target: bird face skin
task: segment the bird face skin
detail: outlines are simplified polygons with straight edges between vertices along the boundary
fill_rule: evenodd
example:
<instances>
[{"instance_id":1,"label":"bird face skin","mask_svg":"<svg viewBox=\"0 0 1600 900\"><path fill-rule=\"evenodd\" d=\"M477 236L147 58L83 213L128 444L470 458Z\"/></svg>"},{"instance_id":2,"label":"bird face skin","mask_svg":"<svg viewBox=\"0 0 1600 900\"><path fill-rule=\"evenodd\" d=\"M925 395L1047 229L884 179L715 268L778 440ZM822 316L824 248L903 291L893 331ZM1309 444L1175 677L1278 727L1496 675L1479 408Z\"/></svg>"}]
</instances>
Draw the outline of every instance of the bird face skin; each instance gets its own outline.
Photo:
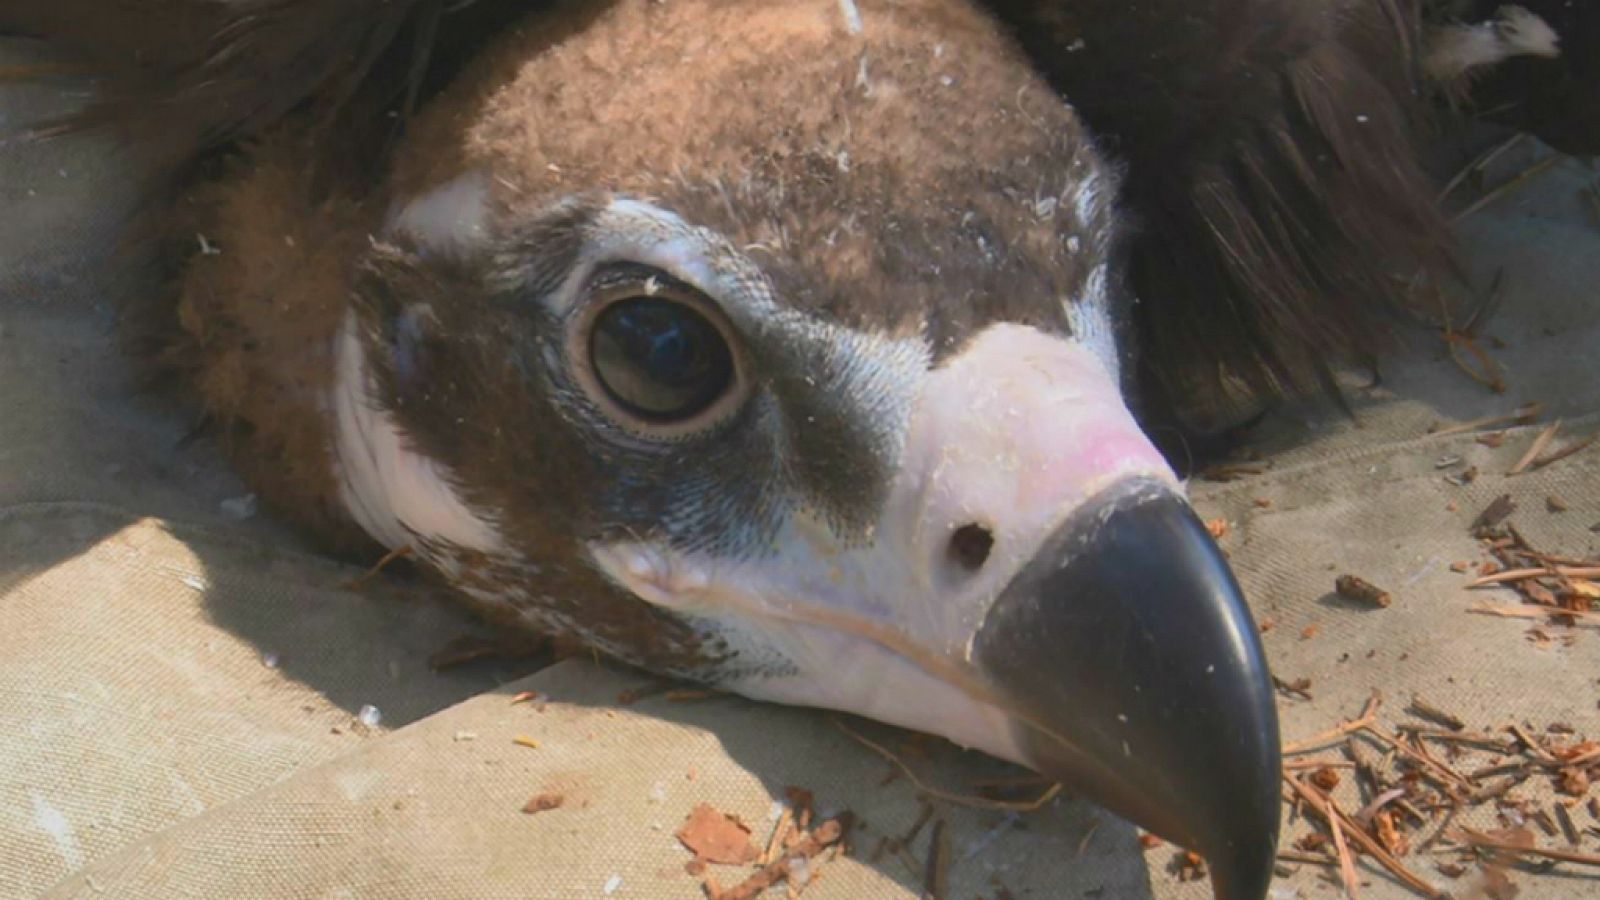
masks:
<instances>
[{"instance_id":1,"label":"bird face skin","mask_svg":"<svg viewBox=\"0 0 1600 900\"><path fill-rule=\"evenodd\" d=\"M1122 397L1124 291L1118 279L1117 175L1072 113L982 13L950 0L861 3L859 24L834 1L728 3L681 1L544 17L491 52L419 118L388 182L388 212L361 260L339 335L329 409L344 507L365 532L389 547L408 546L491 617L584 641L623 660L766 700L843 710L934 733L1032 767L1211 859L1218 898L1263 897L1279 825L1277 725L1262 652L1236 583Z\"/></svg>"}]
</instances>

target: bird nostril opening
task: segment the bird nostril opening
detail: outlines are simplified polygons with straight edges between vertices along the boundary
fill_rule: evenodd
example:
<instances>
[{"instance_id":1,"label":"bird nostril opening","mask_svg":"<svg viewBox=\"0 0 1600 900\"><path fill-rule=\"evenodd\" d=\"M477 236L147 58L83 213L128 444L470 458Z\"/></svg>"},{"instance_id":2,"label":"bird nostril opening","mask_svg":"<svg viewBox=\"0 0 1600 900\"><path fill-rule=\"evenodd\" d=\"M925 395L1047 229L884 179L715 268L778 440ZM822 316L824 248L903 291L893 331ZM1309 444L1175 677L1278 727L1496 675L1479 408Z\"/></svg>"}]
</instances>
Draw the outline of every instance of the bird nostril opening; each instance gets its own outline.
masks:
<instances>
[{"instance_id":1,"label":"bird nostril opening","mask_svg":"<svg viewBox=\"0 0 1600 900\"><path fill-rule=\"evenodd\" d=\"M969 523L958 528L952 533L947 549L947 556L951 562L969 572L975 572L984 565L991 552L995 539L989 528L975 523Z\"/></svg>"}]
</instances>

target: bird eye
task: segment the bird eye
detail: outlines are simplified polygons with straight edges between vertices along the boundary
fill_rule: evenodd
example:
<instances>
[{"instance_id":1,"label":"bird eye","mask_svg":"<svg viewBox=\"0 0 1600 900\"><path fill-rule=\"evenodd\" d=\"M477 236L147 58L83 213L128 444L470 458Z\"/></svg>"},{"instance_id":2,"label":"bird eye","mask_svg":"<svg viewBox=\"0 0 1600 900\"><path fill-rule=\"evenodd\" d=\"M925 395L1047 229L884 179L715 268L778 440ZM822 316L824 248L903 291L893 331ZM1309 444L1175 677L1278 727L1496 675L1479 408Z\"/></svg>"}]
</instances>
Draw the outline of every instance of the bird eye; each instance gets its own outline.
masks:
<instances>
[{"instance_id":1,"label":"bird eye","mask_svg":"<svg viewBox=\"0 0 1600 900\"><path fill-rule=\"evenodd\" d=\"M596 318L590 334L590 353L595 376L612 400L629 413L652 422L675 422L694 417L708 408L729 390L734 380L733 355L719 328L691 306L666 297L638 296L611 302Z\"/></svg>"}]
</instances>

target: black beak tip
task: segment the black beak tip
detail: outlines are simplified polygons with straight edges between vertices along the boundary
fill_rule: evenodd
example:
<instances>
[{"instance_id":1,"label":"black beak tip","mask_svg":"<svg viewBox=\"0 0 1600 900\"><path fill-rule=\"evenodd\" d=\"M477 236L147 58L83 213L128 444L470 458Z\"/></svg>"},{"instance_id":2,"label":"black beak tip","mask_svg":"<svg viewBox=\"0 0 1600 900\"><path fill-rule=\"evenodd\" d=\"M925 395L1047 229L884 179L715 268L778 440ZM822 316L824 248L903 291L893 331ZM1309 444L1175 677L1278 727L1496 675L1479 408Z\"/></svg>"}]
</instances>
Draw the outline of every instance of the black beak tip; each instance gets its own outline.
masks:
<instances>
[{"instance_id":1,"label":"black beak tip","mask_svg":"<svg viewBox=\"0 0 1600 900\"><path fill-rule=\"evenodd\" d=\"M974 658L1019 711L1018 738L1040 771L1159 835L1196 850L1207 858L1218 900L1258 900L1266 894L1274 863L1281 805L1279 736L1271 684L1255 625L1222 554L1183 498L1158 483L1138 481L1115 486L1074 513L999 597L978 632Z\"/></svg>"}]
</instances>

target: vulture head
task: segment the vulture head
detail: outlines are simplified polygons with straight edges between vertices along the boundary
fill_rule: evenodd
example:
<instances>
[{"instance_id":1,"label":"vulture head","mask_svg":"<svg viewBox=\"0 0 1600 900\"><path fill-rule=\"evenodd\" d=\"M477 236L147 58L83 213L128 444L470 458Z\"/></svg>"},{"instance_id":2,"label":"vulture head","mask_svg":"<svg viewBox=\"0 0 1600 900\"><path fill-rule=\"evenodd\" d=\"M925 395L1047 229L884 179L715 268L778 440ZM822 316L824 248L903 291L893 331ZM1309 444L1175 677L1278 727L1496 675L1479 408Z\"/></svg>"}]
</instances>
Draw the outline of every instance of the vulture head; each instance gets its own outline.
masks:
<instances>
[{"instance_id":1,"label":"vulture head","mask_svg":"<svg viewBox=\"0 0 1600 900\"><path fill-rule=\"evenodd\" d=\"M483 608L542 632L573 636L620 659L760 699L842 710L936 734L1034 768L1211 859L1220 897L1260 896L1270 872L1278 820L1278 730L1263 655L1238 587L1168 465L1138 427L1123 393L1130 353L1121 324L1132 299L1119 280L1118 174L1076 116L983 13L960 4L921 1L870 7L811 2L622 4L580 20L536 19L492 50L418 119L395 161L372 242L362 248L338 331L327 398L341 504L365 532L390 548L407 546Z\"/></svg>"},{"instance_id":2,"label":"vulture head","mask_svg":"<svg viewBox=\"0 0 1600 900\"><path fill-rule=\"evenodd\" d=\"M355 534L418 559L494 621L579 641L629 663L764 700L841 710L928 732L1036 769L1148 829L1208 856L1218 898L1262 898L1270 879L1279 819L1279 731L1257 631L1224 558L1185 500L1183 485L1131 414L1136 303L1128 284L1123 172L1062 94L983 5L959 0L618 1L546 7L506 29L412 119L381 171L348 165L349 142L309 138L299 116L258 132L213 181L186 190L176 231L205 249L187 261L168 358L181 361L264 502L329 534ZM263 6L335 17L343 7L296 0ZM225 105L237 119L290 106L279 100ZM265 12L229 37L282 24Z\"/></svg>"}]
</instances>

